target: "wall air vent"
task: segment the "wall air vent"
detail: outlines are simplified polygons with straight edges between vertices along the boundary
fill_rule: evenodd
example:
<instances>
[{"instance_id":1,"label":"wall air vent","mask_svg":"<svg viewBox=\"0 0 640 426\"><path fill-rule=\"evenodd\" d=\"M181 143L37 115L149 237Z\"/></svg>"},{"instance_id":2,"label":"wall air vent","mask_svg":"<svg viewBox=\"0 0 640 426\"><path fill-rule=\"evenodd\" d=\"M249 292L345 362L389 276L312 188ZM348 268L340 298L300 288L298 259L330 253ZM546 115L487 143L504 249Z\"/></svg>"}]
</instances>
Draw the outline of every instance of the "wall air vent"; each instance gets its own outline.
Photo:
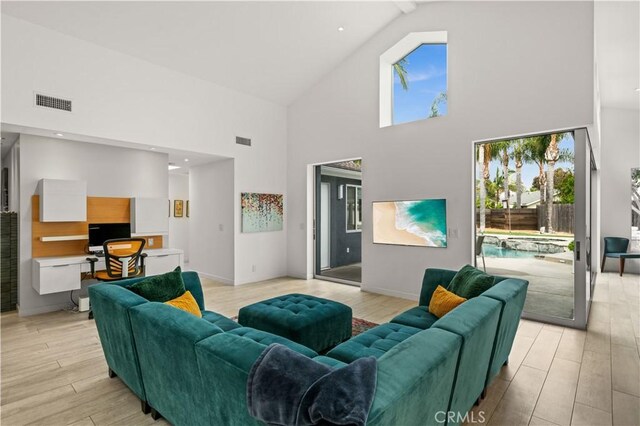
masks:
<instances>
[{"instance_id":1,"label":"wall air vent","mask_svg":"<svg viewBox=\"0 0 640 426\"><path fill-rule=\"evenodd\" d=\"M239 137L237 135L236 140L236 144L244 145L247 146L251 146L251 139L247 138Z\"/></svg>"},{"instance_id":2,"label":"wall air vent","mask_svg":"<svg viewBox=\"0 0 640 426\"><path fill-rule=\"evenodd\" d=\"M41 107L50 108L70 112L72 112L72 101L66 99L54 97L38 93L35 93L35 105Z\"/></svg>"}]
</instances>

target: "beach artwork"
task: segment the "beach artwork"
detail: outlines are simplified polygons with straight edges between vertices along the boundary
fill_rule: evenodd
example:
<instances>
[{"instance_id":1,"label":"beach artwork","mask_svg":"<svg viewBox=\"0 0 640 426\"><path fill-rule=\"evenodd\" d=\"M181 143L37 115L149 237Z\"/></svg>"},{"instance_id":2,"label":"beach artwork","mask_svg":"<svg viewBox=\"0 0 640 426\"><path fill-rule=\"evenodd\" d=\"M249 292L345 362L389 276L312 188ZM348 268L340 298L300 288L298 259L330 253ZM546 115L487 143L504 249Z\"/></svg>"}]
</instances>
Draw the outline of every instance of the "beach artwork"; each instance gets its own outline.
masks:
<instances>
[{"instance_id":1,"label":"beach artwork","mask_svg":"<svg viewBox=\"0 0 640 426\"><path fill-rule=\"evenodd\" d=\"M279 231L283 229L283 195L277 194L241 193L241 209L242 231L244 233L260 232Z\"/></svg>"},{"instance_id":2,"label":"beach artwork","mask_svg":"<svg viewBox=\"0 0 640 426\"><path fill-rule=\"evenodd\" d=\"M373 202L373 243L384 244L435 247L447 247L446 199L427 199L425 200L377 202Z\"/></svg>"}]
</instances>

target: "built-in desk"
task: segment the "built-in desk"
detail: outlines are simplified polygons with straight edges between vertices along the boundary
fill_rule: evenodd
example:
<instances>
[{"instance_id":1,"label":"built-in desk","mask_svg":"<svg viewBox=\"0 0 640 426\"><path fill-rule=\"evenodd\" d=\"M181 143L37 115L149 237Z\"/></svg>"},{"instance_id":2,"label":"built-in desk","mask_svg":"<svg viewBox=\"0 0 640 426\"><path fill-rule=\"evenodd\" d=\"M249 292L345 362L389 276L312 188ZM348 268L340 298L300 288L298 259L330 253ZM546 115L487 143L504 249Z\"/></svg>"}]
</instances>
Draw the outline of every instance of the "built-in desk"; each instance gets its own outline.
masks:
<instances>
[{"instance_id":1,"label":"built-in desk","mask_svg":"<svg viewBox=\"0 0 640 426\"><path fill-rule=\"evenodd\" d=\"M32 287L40 294L47 294L81 289L81 273L91 272L91 266L86 257L97 257L93 255L80 255L78 256L46 257L34 258L32 264ZM152 249L143 251L147 256L145 260L145 275L150 276L170 272L178 266L183 267L183 250L170 248ZM98 261L95 266L96 271L106 269L104 257L98 257Z\"/></svg>"}]
</instances>

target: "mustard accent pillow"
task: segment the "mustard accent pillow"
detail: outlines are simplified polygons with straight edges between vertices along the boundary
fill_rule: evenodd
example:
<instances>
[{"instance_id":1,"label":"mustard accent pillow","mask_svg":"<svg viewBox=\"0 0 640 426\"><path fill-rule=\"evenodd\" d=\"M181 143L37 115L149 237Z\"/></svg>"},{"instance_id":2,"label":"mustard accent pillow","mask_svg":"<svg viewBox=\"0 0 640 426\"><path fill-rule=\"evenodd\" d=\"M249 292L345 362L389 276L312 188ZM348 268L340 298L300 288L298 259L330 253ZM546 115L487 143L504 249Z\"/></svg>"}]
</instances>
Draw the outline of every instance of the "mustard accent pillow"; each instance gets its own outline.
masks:
<instances>
[{"instance_id":1,"label":"mustard accent pillow","mask_svg":"<svg viewBox=\"0 0 640 426\"><path fill-rule=\"evenodd\" d=\"M454 293L447 290L443 286L438 285L431 298L429 305L429 312L440 318L459 305L466 301L467 299L459 296Z\"/></svg>"},{"instance_id":2,"label":"mustard accent pillow","mask_svg":"<svg viewBox=\"0 0 640 426\"><path fill-rule=\"evenodd\" d=\"M164 303L169 305L190 313L200 318L203 316L200 310L197 302L189 290L180 296Z\"/></svg>"}]
</instances>

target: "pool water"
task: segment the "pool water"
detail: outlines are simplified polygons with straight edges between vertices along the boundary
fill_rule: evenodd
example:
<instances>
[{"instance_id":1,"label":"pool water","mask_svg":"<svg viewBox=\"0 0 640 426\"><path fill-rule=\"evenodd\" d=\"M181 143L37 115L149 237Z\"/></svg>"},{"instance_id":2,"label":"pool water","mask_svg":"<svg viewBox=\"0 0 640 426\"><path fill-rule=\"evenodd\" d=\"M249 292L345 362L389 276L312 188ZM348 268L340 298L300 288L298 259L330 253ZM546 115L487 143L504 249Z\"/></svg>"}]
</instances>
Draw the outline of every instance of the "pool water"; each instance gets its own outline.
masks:
<instances>
[{"instance_id":1,"label":"pool water","mask_svg":"<svg viewBox=\"0 0 640 426\"><path fill-rule=\"evenodd\" d=\"M495 245L486 244L482 247L485 257L500 258L533 258L537 255L540 253L535 252L516 250L506 248L502 248Z\"/></svg>"}]
</instances>

